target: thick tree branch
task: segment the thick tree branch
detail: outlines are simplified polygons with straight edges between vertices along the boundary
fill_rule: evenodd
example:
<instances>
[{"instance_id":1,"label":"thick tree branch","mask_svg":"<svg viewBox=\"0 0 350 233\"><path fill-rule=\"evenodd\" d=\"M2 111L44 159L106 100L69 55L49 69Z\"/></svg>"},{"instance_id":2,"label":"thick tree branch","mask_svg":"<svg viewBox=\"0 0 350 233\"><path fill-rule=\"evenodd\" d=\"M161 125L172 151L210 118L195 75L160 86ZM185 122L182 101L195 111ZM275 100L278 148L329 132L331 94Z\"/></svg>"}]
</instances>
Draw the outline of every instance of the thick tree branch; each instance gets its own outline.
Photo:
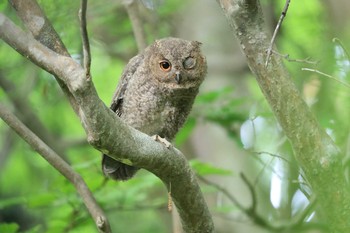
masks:
<instances>
[{"instance_id":1,"label":"thick tree branch","mask_svg":"<svg viewBox=\"0 0 350 233\"><path fill-rule=\"evenodd\" d=\"M178 210L183 223L183 227L186 232L213 232L214 228L211 216L208 209L195 177L185 157L181 152L174 148L168 149L162 144L154 141L151 137L136 130L122 122L99 98L93 85L91 79L86 79L84 69L71 58L59 55L37 42L32 36L27 34L22 31L8 19L4 15L0 14L0 37L11 46L24 56L29 58L33 62L47 71L57 76L66 84L74 98L80 110L79 115L87 135L89 143L102 152L116 159L135 166L147 169L159 177L168 188L170 181L172 188L171 193Z\"/></svg>"},{"instance_id":2,"label":"thick tree branch","mask_svg":"<svg viewBox=\"0 0 350 233\"><path fill-rule=\"evenodd\" d=\"M321 208L319 214L330 226L333 232L346 232L350 227L350 191L346 180L342 171L342 156L332 140L319 125L315 118L306 104L292 81L279 56L272 56L267 67L264 66L266 54L266 50L269 46L269 37L266 33L263 23L263 17L260 5L258 1L218 0L220 5L239 41L243 51L247 58L248 65L256 77L257 81L275 116L287 136L293 147L296 159L304 171L306 177L318 199L318 203Z\"/></svg>"},{"instance_id":3,"label":"thick tree branch","mask_svg":"<svg viewBox=\"0 0 350 233\"><path fill-rule=\"evenodd\" d=\"M20 0L11 0L9 1L26 27L32 34L36 40L50 49L61 55L69 57L70 56L68 52L58 34L55 30L46 16L38 4L35 0L28 0L24 1ZM69 91L67 87L62 80L55 76L56 79L61 88L69 100L75 112L78 113L79 111L73 97Z\"/></svg>"},{"instance_id":4,"label":"thick tree branch","mask_svg":"<svg viewBox=\"0 0 350 233\"><path fill-rule=\"evenodd\" d=\"M28 0L24 1L20 0L11 0L9 1L26 27L32 34L34 38L44 45L56 52L62 55L66 56L70 56L59 36L42 10L38 4L35 0Z\"/></svg>"},{"instance_id":5,"label":"thick tree branch","mask_svg":"<svg viewBox=\"0 0 350 233\"><path fill-rule=\"evenodd\" d=\"M81 197L87 208L90 213L95 221L95 223L100 232L111 232L109 224L107 219L101 208L98 205L92 194L85 183L81 176L73 170L71 168L65 161L50 148L39 138L32 132L18 119L2 105L0 105L0 117L21 137L36 151L41 155L57 170L67 179L74 185L77 191Z\"/></svg>"}]
</instances>

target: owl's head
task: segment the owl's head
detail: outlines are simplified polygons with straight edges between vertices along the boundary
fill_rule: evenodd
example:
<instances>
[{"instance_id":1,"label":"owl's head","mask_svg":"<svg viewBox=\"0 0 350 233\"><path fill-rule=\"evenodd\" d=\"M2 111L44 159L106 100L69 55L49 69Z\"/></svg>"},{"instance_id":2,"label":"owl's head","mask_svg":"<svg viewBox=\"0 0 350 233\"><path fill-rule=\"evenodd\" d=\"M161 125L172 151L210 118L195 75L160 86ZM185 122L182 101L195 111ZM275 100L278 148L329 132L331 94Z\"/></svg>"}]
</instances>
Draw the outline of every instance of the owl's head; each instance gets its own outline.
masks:
<instances>
[{"instance_id":1,"label":"owl's head","mask_svg":"<svg viewBox=\"0 0 350 233\"><path fill-rule=\"evenodd\" d=\"M181 88L179 89L198 87L202 83L207 71L207 66L205 57L201 54L200 47L201 43L196 41L191 41L175 38L163 38L165 39L156 40L155 43L148 47L145 52L145 58L149 59L147 63L152 73L152 77L158 82L170 88L174 89Z\"/></svg>"}]
</instances>

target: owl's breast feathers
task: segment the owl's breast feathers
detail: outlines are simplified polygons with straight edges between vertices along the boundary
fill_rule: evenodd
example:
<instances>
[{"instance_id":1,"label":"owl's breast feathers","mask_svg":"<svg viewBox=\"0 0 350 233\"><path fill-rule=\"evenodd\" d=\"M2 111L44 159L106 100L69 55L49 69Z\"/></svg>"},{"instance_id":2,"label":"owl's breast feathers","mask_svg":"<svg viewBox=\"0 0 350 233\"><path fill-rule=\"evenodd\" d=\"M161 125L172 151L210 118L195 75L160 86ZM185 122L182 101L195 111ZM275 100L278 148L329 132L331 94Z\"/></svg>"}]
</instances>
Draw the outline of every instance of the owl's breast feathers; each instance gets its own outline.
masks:
<instances>
[{"instance_id":1,"label":"owl's breast feathers","mask_svg":"<svg viewBox=\"0 0 350 233\"><path fill-rule=\"evenodd\" d=\"M156 134L169 140L173 139L175 135L184 123L191 109L195 97L199 89L194 90L192 89L163 90L160 86L156 87L149 84L144 84L136 92L131 89L125 92L123 103L120 110L123 114L120 116L127 124L151 136Z\"/></svg>"}]
</instances>

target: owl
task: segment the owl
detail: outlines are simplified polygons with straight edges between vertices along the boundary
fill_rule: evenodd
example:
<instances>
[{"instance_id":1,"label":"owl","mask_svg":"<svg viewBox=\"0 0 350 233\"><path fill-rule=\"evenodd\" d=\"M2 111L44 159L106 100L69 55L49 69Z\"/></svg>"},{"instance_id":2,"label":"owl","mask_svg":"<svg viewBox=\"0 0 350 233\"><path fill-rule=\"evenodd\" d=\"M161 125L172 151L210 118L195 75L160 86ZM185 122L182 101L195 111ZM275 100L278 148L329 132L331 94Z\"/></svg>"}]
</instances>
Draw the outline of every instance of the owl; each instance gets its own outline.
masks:
<instances>
[{"instance_id":1,"label":"owl","mask_svg":"<svg viewBox=\"0 0 350 233\"><path fill-rule=\"evenodd\" d=\"M156 41L151 45L146 48L144 52L132 58L127 65L123 72L113 97L110 109L115 112L124 122L142 132L151 136L158 135L170 142L184 123L191 109L200 85L203 81L207 71L206 59L201 52L200 47L201 43L196 41L191 41L175 38L165 38ZM122 163L103 154L102 167L104 175L112 179L119 180L126 180L132 177L136 173L139 168Z\"/></svg>"}]
</instances>

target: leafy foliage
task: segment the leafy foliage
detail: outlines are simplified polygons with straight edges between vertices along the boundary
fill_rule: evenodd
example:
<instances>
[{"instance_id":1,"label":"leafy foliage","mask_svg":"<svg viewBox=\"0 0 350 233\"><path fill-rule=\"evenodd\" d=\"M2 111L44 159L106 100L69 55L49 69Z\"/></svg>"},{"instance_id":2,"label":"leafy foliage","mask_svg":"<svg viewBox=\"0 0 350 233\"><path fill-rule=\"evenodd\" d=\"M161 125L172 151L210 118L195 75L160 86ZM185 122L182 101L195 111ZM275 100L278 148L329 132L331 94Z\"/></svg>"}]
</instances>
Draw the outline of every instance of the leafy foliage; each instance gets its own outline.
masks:
<instances>
[{"instance_id":1,"label":"leafy foliage","mask_svg":"<svg viewBox=\"0 0 350 233\"><path fill-rule=\"evenodd\" d=\"M17 224L13 223L8 224L4 223L6 224L0 224L0 231L3 232L12 233L16 233L18 231L19 227Z\"/></svg>"},{"instance_id":2,"label":"leafy foliage","mask_svg":"<svg viewBox=\"0 0 350 233\"><path fill-rule=\"evenodd\" d=\"M198 175L202 176L209 175L231 175L232 173L232 171L216 167L208 163L205 163L200 161L196 159L192 160L191 159L190 163L192 167Z\"/></svg>"}]
</instances>

